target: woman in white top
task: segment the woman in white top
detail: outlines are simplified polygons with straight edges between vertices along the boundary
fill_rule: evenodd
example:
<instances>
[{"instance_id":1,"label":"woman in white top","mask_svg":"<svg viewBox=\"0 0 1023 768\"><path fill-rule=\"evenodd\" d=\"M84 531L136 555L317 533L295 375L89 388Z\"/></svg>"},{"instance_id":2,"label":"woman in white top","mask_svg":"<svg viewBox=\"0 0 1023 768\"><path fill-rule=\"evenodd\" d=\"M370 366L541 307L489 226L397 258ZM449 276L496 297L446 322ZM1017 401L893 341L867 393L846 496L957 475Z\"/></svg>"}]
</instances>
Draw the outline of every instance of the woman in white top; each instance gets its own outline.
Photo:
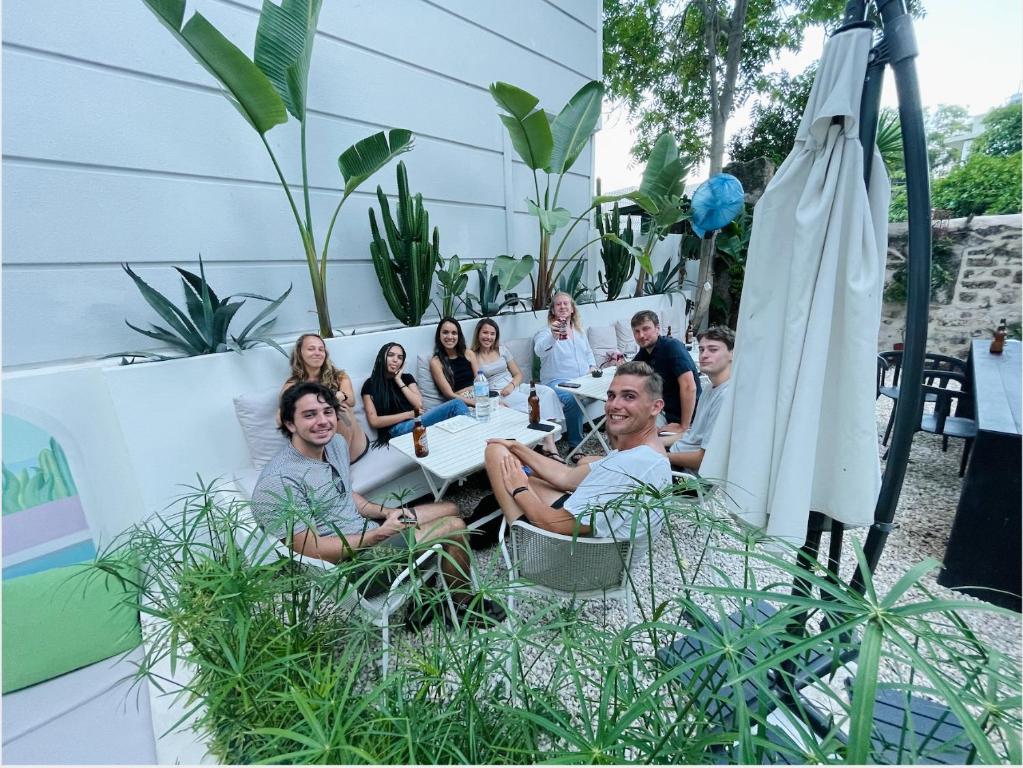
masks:
<instances>
[{"instance_id":1,"label":"woman in white top","mask_svg":"<svg viewBox=\"0 0 1023 768\"><path fill-rule=\"evenodd\" d=\"M478 368L487 378L491 389L500 391L501 404L523 413L528 413L528 389L521 387L523 376L514 358L506 348L499 346L500 331L495 321L485 317L476 325L470 350L475 353ZM551 389L541 384L535 388L540 401L540 415L542 419L564 420L564 412L557 394ZM544 439L542 453L557 460L561 460L552 435L548 434Z\"/></svg>"},{"instance_id":2,"label":"woman in white top","mask_svg":"<svg viewBox=\"0 0 1023 768\"><path fill-rule=\"evenodd\" d=\"M548 312L548 327L534 335L534 352L541 361L540 376L541 383L550 387L597 369L594 357L586 337L575 302L568 293L560 292L554 296ZM582 439L583 414L574 397L567 391L555 389L555 393L562 403L566 421L567 437L570 448L575 448Z\"/></svg>"}]
</instances>

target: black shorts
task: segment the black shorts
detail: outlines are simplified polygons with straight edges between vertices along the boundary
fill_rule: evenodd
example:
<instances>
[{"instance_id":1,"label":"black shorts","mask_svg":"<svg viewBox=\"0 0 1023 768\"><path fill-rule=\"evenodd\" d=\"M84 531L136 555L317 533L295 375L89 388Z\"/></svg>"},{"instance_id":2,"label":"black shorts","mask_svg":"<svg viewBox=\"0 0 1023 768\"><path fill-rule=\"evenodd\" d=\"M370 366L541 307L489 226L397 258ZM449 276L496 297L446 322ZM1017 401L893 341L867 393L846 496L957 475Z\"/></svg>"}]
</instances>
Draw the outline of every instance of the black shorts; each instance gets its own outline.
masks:
<instances>
[{"instance_id":1,"label":"black shorts","mask_svg":"<svg viewBox=\"0 0 1023 768\"><path fill-rule=\"evenodd\" d=\"M567 500L571 497L572 493L566 493L551 503L551 508L556 510L563 509L565 504Z\"/></svg>"}]
</instances>

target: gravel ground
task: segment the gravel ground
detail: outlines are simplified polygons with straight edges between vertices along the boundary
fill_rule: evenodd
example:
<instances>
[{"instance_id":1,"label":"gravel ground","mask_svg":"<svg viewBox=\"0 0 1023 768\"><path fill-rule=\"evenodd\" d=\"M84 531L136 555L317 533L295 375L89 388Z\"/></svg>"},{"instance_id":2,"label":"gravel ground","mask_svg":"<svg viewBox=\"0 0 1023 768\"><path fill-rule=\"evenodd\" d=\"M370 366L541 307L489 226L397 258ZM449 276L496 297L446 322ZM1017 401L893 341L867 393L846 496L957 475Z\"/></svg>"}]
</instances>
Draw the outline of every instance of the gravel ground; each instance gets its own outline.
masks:
<instances>
[{"instance_id":1,"label":"gravel ground","mask_svg":"<svg viewBox=\"0 0 1023 768\"><path fill-rule=\"evenodd\" d=\"M962 448L962 441L951 441L948 452L942 452L940 437L918 432L914 439L904 484L891 533L873 578L878 592L885 593L906 570L926 558L942 559L955 513L961 486L958 469ZM999 617L985 611L965 615L967 621L978 634L996 648L1019 661L1023 649L1020 615ZM655 591L658 601L683 587L675 555L667 538L663 536L653 546L653 572L657 574ZM485 475L479 472L448 495L467 516L479 499L489 491ZM624 608L611 600L606 606L594 602L583 610L604 622L625 624ZM850 578L856 564L851 541L865 539L866 531L862 529L846 532L841 574ZM685 531L676 531L687 550L681 553L691 562L698 560L705 546L706 535L690 535ZM935 571L924 578L924 583L938 598L975 599L938 585ZM499 550L477 553L482 571L503 567ZM880 397L877 408L879 442L891 410L891 401ZM601 454L600 445L593 438L584 448L584 453ZM649 582L645 571L637 575L640 592L647 592ZM734 574L739 572L727 563L715 562ZM829 536L825 533L821 551L826 551ZM528 598L519 604L528 613ZM649 595L643 602L650 603Z\"/></svg>"}]
</instances>

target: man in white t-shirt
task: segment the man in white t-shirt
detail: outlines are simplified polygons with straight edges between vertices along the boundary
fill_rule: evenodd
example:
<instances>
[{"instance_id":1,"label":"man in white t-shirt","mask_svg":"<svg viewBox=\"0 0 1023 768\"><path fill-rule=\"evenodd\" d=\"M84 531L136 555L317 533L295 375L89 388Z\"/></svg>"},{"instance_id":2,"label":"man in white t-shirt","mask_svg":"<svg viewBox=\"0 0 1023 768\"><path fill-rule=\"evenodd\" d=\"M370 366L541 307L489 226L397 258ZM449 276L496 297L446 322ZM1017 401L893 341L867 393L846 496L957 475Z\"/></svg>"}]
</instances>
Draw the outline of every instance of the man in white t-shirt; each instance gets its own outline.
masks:
<instances>
[{"instance_id":1,"label":"man in white t-shirt","mask_svg":"<svg viewBox=\"0 0 1023 768\"><path fill-rule=\"evenodd\" d=\"M642 484L659 489L671 484L671 471L664 448L657 435L656 419L663 406L661 377L646 363L633 361L619 366L609 388L605 410L607 431L617 448L602 459L572 467L542 455L515 441L491 439L486 450L486 469L495 495L509 523L523 516L533 525L555 533L602 537L628 538L632 529L632 517L624 507L610 502ZM659 531L663 517L656 512L651 519L639 521L643 532L653 536ZM530 467L532 475L526 476L523 465Z\"/></svg>"},{"instance_id":2,"label":"man in white t-shirt","mask_svg":"<svg viewBox=\"0 0 1023 768\"><path fill-rule=\"evenodd\" d=\"M707 375L712 385L709 391L705 390L698 402L696 413L691 426L682 436L670 444L668 457L673 467L697 475L730 379L734 341L734 331L724 326L712 326L698 335L700 372Z\"/></svg>"}]
</instances>

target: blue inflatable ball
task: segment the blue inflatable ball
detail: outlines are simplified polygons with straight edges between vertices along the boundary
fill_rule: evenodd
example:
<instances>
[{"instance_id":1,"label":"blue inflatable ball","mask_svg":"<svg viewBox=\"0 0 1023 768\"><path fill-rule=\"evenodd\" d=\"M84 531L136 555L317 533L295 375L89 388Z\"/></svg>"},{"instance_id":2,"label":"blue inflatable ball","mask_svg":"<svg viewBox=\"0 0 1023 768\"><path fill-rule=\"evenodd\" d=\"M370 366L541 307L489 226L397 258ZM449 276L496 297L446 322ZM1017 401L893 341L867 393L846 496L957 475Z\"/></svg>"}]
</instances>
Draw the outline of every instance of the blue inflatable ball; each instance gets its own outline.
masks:
<instances>
[{"instance_id":1,"label":"blue inflatable ball","mask_svg":"<svg viewBox=\"0 0 1023 768\"><path fill-rule=\"evenodd\" d=\"M721 229L735 219L744 208L744 191L740 181L735 177L726 173L720 173L710 178L699 186L694 193L691 202L691 222L694 232L701 238L709 231Z\"/></svg>"}]
</instances>

